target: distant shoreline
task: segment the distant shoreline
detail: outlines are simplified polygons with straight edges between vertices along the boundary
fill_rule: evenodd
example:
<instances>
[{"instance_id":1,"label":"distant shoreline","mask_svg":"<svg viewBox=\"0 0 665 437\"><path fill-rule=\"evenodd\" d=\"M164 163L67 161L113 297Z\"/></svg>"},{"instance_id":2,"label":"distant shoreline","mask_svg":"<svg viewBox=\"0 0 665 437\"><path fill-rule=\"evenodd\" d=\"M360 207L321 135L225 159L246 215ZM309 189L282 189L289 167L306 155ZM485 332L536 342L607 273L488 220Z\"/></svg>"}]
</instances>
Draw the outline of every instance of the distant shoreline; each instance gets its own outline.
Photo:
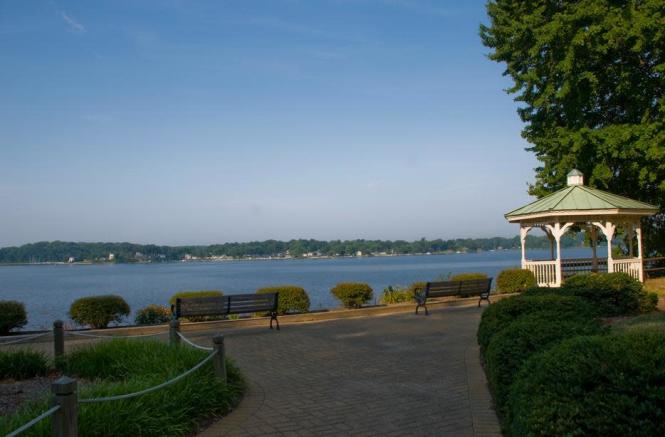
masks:
<instances>
[{"instance_id":1,"label":"distant shoreline","mask_svg":"<svg viewBox=\"0 0 665 437\"><path fill-rule=\"evenodd\" d=\"M119 265L153 265L176 264L206 264L236 262L275 261L331 260L336 259L358 259L383 258L425 256L464 255L480 253L518 251L518 248L510 248L508 249L484 250L469 252L462 252L414 253L352 256L354 255L334 256L289 257L248 257L229 259L202 259L180 260L156 261L134 262L91 262L87 261L75 262L49 262L27 263L0 263L0 267L21 266L96 266Z\"/></svg>"}]
</instances>

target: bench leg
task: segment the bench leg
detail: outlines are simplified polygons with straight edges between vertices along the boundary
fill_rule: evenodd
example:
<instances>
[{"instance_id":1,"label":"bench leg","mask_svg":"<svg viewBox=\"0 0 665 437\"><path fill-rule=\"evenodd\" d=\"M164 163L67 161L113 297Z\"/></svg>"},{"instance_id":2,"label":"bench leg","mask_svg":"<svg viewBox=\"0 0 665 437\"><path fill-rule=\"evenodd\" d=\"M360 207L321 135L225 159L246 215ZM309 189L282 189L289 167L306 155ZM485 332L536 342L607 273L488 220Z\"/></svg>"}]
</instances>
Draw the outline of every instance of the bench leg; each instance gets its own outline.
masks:
<instances>
[{"instance_id":1,"label":"bench leg","mask_svg":"<svg viewBox=\"0 0 665 437\"><path fill-rule=\"evenodd\" d=\"M481 296L479 299L478 303L478 307L482 306L481 305L481 301L484 300L485 300L489 303L487 304L491 304L489 297L490 296L484 297Z\"/></svg>"},{"instance_id":2,"label":"bench leg","mask_svg":"<svg viewBox=\"0 0 665 437\"><path fill-rule=\"evenodd\" d=\"M276 330L280 330L279 322L277 318L277 314L278 313L275 312L271 313L270 325L270 329L273 329L273 320L275 321L276 325Z\"/></svg>"}]
</instances>

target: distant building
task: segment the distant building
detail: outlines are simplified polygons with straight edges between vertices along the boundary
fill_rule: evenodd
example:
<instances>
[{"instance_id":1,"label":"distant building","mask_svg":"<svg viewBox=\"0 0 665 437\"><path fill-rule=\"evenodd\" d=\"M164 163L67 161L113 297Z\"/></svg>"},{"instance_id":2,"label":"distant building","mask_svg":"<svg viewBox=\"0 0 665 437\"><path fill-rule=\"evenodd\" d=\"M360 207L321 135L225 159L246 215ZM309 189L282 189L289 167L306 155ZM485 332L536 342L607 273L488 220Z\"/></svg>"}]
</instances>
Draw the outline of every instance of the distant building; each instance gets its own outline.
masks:
<instances>
[{"instance_id":1,"label":"distant building","mask_svg":"<svg viewBox=\"0 0 665 437\"><path fill-rule=\"evenodd\" d=\"M356 252L356 256L361 257L363 256L363 252L359 250Z\"/></svg>"},{"instance_id":2,"label":"distant building","mask_svg":"<svg viewBox=\"0 0 665 437\"><path fill-rule=\"evenodd\" d=\"M111 253L109 253L108 257L108 261L114 261L115 259L115 254Z\"/></svg>"},{"instance_id":3,"label":"distant building","mask_svg":"<svg viewBox=\"0 0 665 437\"><path fill-rule=\"evenodd\" d=\"M76 261L75 257L71 257L71 255L68 259L68 263L74 263Z\"/></svg>"}]
</instances>

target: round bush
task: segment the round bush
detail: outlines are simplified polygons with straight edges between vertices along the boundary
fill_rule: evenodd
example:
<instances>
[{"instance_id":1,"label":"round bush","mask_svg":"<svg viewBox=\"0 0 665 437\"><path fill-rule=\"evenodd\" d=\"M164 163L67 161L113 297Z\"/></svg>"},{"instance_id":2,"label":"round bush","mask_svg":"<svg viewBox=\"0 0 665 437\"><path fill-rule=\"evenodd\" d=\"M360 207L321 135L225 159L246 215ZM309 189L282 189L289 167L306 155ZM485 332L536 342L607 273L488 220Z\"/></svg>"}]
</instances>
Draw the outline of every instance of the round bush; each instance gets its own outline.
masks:
<instances>
[{"instance_id":1,"label":"round bush","mask_svg":"<svg viewBox=\"0 0 665 437\"><path fill-rule=\"evenodd\" d=\"M373 297L373 290L367 283L360 283L349 282L345 283L340 283L331 289L331 293L338 299L341 301L345 308L359 308L364 304L370 301Z\"/></svg>"},{"instance_id":2,"label":"round bush","mask_svg":"<svg viewBox=\"0 0 665 437\"><path fill-rule=\"evenodd\" d=\"M12 378L17 380L31 378L37 376L43 376L47 374L49 370L49 361L44 353L30 350L20 350L10 351L0 350L0 379Z\"/></svg>"},{"instance_id":3,"label":"round bush","mask_svg":"<svg viewBox=\"0 0 665 437\"><path fill-rule=\"evenodd\" d=\"M644 330L617 335L578 337L566 341L545 352L535 355L522 366L511 389L508 402L509 414L505 422L509 435L565 435L650 436L665 435L665 392L662 385L665 380L665 332L661 330Z\"/></svg>"},{"instance_id":4,"label":"round bush","mask_svg":"<svg viewBox=\"0 0 665 437\"><path fill-rule=\"evenodd\" d=\"M600 334L602 330L597 320L578 315L562 312L543 311L524 315L518 318L492 337L484 355L487 375L495 400L500 412L504 412L506 400L512 383L517 372L525 361L536 352L545 350L564 340L575 336Z\"/></svg>"},{"instance_id":5,"label":"round bush","mask_svg":"<svg viewBox=\"0 0 665 437\"><path fill-rule=\"evenodd\" d=\"M451 276L449 280L452 281L460 281L475 280L488 279L488 275L484 273L477 272L473 272L471 273L462 273Z\"/></svg>"},{"instance_id":6,"label":"round bush","mask_svg":"<svg viewBox=\"0 0 665 437\"><path fill-rule=\"evenodd\" d=\"M583 275L576 275L566 280L561 288L561 294L579 296L596 305L600 312L606 316L614 316L635 313L639 312L643 300L648 304L648 296L641 283L626 273L614 273L604 274L592 273Z\"/></svg>"},{"instance_id":7,"label":"round bush","mask_svg":"<svg viewBox=\"0 0 665 437\"><path fill-rule=\"evenodd\" d=\"M11 330L25 326L27 323L27 316L24 305L23 303L16 301L0 301L0 335L7 335Z\"/></svg>"},{"instance_id":8,"label":"round bush","mask_svg":"<svg viewBox=\"0 0 665 437\"><path fill-rule=\"evenodd\" d=\"M135 323L138 325L152 325L166 323L170 321L172 317L170 309L164 306L153 304L151 304L139 310L135 317Z\"/></svg>"},{"instance_id":9,"label":"round bush","mask_svg":"<svg viewBox=\"0 0 665 437\"><path fill-rule=\"evenodd\" d=\"M290 285L279 286L267 287L257 290L258 294L272 293L279 292L278 301L278 314L283 315L291 313L304 313L309 311L310 305L310 300L305 290L301 287Z\"/></svg>"},{"instance_id":10,"label":"round bush","mask_svg":"<svg viewBox=\"0 0 665 437\"><path fill-rule=\"evenodd\" d=\"M121 296L113 295L102 295L100 296L95 296L80 298L73 302L70 307L69 314L72 320L81 325L89 325L95 328L106 328L110 322L120 322L124 316L130 315L130 307Z\"/></svg>"},{"instance_id":11,"label":"round bush","mask_svg":"<svg viewBox=\"0 0 665 437\"><path fill-rule=\"evenodd\" d=\"M549 295L535 296L520 295L498 301L485 309L482 315L477 335L480 347L486 349L493 337L519 317L536 312L547 313L559 319L569 317L581 317L591 319L595 317L597 313L593 306L583 299L572 296Z\"/></svg>"},{"instance_id":12,"label":"round bush","mask_svg":"<svg viewBox=\"0 0 665 437\"><path fill-rule=\"evenodd\" d=\"M513 268L509 269L506 269L500 272L497 279L497 291L500 293L521 293L532 287L537 286L536 278L531 271L517 268Z\"/></svg>"}]
</instances>

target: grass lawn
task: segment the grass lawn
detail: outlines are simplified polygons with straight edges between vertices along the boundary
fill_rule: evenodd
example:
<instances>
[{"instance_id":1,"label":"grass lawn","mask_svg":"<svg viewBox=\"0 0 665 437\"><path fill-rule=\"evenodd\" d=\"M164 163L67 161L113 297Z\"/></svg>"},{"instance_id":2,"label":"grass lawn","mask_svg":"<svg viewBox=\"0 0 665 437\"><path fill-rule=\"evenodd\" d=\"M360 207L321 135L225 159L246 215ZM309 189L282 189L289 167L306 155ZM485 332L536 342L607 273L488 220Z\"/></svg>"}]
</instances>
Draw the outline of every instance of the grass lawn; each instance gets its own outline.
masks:
<instances>
[{"instance_id":1,"label":"grass lawn","mask_svg":"<svg viewBox=\"0 0 665 437\"><path fill-rule=\"evenodd\" d=\"M665 277L661 277L659 278L647 279L644 284L645 290L652 292L656 292L660 297L665 297Z\"/></svg>"}]
</instances>

